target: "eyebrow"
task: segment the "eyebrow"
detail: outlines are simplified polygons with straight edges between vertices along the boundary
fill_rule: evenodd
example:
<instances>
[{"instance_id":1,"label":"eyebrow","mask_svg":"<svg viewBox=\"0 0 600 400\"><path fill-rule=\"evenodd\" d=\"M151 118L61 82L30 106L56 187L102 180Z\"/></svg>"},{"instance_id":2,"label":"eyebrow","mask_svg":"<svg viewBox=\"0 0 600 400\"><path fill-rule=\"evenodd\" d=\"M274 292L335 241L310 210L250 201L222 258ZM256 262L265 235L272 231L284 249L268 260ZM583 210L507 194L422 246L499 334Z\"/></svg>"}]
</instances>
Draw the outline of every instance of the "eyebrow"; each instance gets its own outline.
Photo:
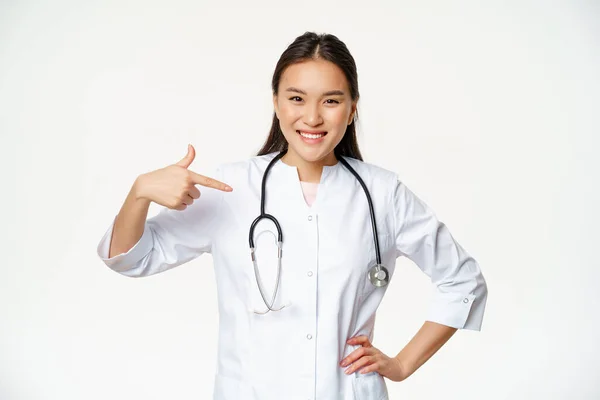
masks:
<instances>
[{"instance_id":1,"label":"eyebrow","mask_svg":"<svg viewBox=\"0 0 600 400\"><path fill-rule=\"evenodd\" d=\"M344 95L344 92L341 90L332 90L324 93L323 92L323 96L342 95ZM288 92L294 92L299 93L304 95L308 94L306 92L300 89L294 87L290 87L285 90Z\"/></svg>"}]
</instances>

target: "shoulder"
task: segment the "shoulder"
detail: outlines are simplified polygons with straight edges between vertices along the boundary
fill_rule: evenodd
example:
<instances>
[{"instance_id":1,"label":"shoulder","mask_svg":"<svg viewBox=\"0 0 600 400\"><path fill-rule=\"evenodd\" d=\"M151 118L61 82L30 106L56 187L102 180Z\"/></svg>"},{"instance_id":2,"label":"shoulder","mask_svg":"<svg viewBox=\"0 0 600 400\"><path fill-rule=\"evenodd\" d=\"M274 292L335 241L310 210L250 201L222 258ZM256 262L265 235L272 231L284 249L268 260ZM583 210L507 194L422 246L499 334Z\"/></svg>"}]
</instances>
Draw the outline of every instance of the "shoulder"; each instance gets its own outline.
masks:
<instances>
[{"instance_id":1,"label":"shoulder","mask_svg":"<svg viewBox=\"0 0 600 400\"><path fill-rule=\"evenodd\" d=\"M377 165L348 157L344 157L348 164L353 168L366 184L368 188L372 198L381 200L384 204L388 204L392 203L396 193L400 181L397 173Z\"/></svg>"},{"instance_id":2,"label":"shoulder","mask_svg":"<svg viewBox=\"0 0 600 400\"><path fill-rule=\"evenodd\" d=\"M398 176L395 172L374 164L349 157L344 157L344 160L348 162L352 168L354 168L359 175L365 179L371 181L375 185L382 185L387 186L392 185L393 188L398 182Z\"/></svg>"}]
</instances>

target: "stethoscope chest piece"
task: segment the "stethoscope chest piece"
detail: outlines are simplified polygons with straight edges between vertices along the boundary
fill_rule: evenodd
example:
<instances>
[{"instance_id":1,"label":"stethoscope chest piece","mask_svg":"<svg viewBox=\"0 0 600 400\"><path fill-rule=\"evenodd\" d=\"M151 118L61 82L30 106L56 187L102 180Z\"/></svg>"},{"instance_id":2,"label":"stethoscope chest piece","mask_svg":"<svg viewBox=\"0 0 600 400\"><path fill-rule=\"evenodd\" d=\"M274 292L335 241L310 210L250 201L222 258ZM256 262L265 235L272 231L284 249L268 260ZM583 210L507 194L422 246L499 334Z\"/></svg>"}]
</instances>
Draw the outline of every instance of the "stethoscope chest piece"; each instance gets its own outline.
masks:
<instances>
[{"instance_id":1,"label":"stethoscope chest piece","mask_svg":"<svg viewBox=\"0 0 600 400\"><path fill-rule=\"evenodd\" d=\"M373 285L377 287L382 287L388 284L390 279L389 274L387 268L380 264L374 266L369 270L368 279Z\"/></svg>"}]
</instances>

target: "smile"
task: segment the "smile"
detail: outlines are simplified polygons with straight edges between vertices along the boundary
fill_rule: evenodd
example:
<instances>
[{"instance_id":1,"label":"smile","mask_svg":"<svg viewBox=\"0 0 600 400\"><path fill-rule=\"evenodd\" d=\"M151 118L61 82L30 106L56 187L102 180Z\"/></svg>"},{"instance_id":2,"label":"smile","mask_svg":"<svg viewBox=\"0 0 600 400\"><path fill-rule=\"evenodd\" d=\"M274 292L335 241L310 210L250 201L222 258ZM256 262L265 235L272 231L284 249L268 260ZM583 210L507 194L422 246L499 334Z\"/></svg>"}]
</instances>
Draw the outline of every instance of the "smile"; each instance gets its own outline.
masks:
<instances>
[{"instance_id":1,"label":"smile","mask_svg":"<svg viewBox=\"0 0 600 400\"><path fill-rule=\"evenodd\" d=\"M302 131L297 130L296 132L302 136L303 138L312 139L318 139L324 137L327 133L328 132L310 133L309 133Z\"/></svg>"}]
</instances>

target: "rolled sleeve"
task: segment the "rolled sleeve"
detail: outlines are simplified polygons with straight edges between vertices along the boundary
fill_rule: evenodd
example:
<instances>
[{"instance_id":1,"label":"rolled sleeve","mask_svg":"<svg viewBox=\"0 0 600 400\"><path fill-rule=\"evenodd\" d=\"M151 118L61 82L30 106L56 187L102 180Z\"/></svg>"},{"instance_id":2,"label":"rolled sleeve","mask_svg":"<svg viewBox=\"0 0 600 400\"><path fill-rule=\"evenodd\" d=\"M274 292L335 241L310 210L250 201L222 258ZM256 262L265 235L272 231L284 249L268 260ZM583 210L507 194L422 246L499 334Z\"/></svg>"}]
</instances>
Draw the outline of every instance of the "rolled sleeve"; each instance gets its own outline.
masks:
<instances>
[{"instance_id":1,"label":"rolled sleeve","mask_svg":"<svg viewBox=\"0 0 600 400\"><path fill-rule=\"evenodd\" d=\"M219 212L223 203L223 191L207 187L201 187L201 197L181 211L164 207L154 216L145 221L143 233L137 243L125 253L119 254L109 259L109 252L116 216L98 244L97 252L102 261L111 269L123 275L131 277L139 277L148 276L163 272L188 262L205 253L210 253L220 227ZM222 170L218 168L212 175L218 180L222 180Z\"/></svg>"},{"instance_id":2,"label":"rolled sleeve","mask_svg":"<svg viewBox=\"0 0 600 400\"><path fill-rule=\"evenodd\" d=\"M398 256L405 256L413 261L432 281L434 293L427 320L459 329L481 330L487 297L487 285L478 263L458 244L444 224L439 221L432 210L403 184L398 180L394 195L394 205L396 220L396 247Z\"/></svg>"},{"instance_id":3,"label":"rolled sleeve","mask_svg":"<svg viewBox=\"0 0 600 400\"><path fill-rule=\"evenodd\" d=\"M97 248L97 253L101 260L110 268L118 272L124 272L151 252L153 248L153 242L151 230L148 224L145 224L143 233L138 242L128 251L109 258L110 247L116 216L112 223L100 241Z\"/></svg>"}]
</instances>

